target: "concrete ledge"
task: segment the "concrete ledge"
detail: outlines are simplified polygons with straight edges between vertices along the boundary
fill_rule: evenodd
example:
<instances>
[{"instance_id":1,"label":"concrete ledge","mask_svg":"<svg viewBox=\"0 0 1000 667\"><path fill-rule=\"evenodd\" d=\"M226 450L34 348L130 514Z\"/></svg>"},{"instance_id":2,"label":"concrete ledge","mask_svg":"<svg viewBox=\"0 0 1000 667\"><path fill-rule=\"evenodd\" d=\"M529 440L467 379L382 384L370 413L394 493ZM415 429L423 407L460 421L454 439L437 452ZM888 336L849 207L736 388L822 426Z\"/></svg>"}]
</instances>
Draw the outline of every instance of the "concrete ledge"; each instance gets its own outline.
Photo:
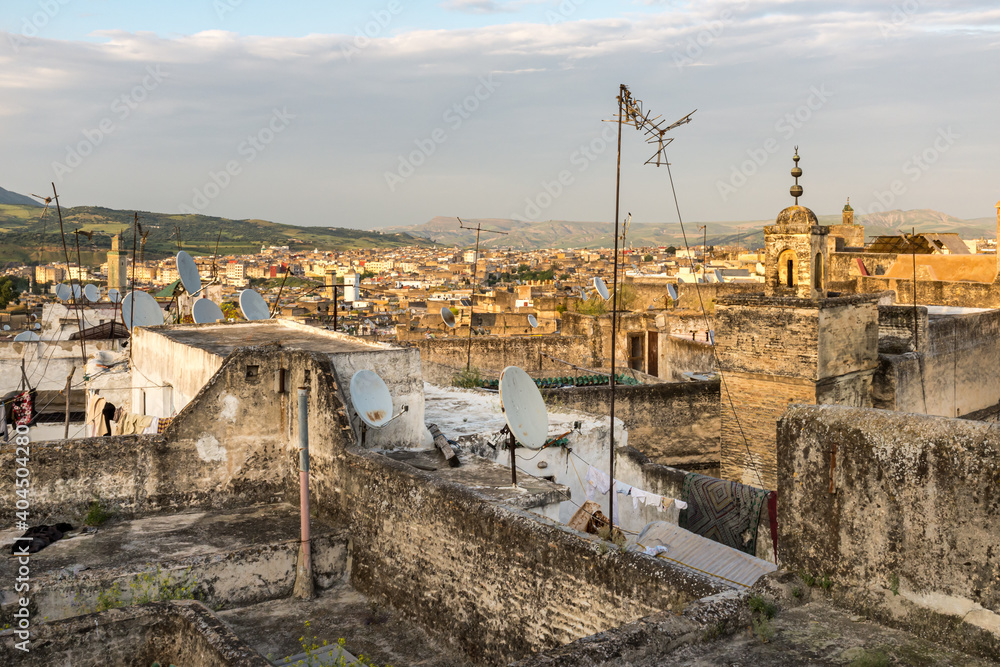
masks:
<instances>
[{"instance_id":1,"label":"concrete ledge","mask_svg":"<svg viewBox=\"0 0 1000 667\"><path fill-rule=\"evenodd\" d=\"M116 609L66 620L38 624L33 627L28 653L14 648L16 640L10 629L0 633L0 664L28 667L48 667L52 665L72 665L76 667L112 667L154 664L197 665L201 667L269 667L270 663L242 641L204 606L194 601L176 601L163 603L154 603L123 609Z\"/></svg>"}]
</instances>

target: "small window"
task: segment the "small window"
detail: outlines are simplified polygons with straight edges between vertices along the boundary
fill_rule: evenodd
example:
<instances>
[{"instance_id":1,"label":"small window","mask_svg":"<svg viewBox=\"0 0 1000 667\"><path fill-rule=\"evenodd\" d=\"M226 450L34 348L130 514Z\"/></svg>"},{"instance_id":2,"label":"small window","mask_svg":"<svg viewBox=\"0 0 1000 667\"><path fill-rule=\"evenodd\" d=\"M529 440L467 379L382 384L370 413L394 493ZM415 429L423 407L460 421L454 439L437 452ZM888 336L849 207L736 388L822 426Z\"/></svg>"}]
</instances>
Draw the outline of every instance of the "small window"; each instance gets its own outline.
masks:
<instances>
[{"instance_id":1,"label":"small window","mask_svg":"<svg viewBox=\"0 0 1000 667\"><path fill-rule=\"evenodd\" d=\"M248 379L258 377L259 373L259 365L246 365L246 372L245 377Z\"/></svg>"},{"instance_id":2,"label":"small window","mask_svg":"<svg viewBox=\"0 0 1000 667\"><path fill-rule=\"evenodd\" d=\"M813 273L814 283L814 288L818 290L823 289L823 267L822 254L818 252L815 257Z\"/></svg>"}]
</instances>

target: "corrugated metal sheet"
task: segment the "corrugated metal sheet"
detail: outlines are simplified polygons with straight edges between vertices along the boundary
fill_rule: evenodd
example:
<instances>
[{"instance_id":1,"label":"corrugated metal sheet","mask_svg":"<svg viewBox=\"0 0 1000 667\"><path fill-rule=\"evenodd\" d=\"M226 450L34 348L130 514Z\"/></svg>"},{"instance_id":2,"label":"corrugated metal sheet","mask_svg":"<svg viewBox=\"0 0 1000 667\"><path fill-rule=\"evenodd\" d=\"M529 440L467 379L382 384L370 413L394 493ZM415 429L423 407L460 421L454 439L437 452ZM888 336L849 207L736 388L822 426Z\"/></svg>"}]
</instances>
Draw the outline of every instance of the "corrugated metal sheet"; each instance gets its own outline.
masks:
<instances>
[{"instance_id":1,"label":"corrugated metal sheet","mask_svg":"<svg viewBox=\"0 0 1000 667\"><path fill-rule=\"evenodd\" d=\"M722 584L737 590L742 590L750 586L762 576L777 569L775 564L736 550L722 544L693 533L668 522L655 522L646 527L638 537L637 547L649 547L661 544L667 546L669 550L655 557L676 563L703 574L707 574Z\"/></svg>"}]
</instances>

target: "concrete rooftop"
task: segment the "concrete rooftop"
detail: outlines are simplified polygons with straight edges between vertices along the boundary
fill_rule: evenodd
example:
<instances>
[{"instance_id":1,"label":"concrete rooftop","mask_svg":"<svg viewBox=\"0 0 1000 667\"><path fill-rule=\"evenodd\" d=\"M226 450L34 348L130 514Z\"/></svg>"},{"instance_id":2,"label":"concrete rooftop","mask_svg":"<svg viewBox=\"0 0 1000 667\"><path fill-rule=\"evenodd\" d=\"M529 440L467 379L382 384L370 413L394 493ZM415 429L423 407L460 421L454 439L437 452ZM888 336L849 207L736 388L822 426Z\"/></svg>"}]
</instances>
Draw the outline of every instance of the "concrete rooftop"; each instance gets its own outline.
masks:
<instances>
[{"instance_id":1,"label":"concrete rooftop","mask_svg":"<svg viewBox=\"0 0 1000 667\"><path fill-rule=\"evenodd\" d=\"M318 328L281 320L260 321L220 324L186 325L172 325L149 328L156 333L178 343L206 351L223 358L238 347L280 344L284 349L332 354L376 351L386 349L384 346L365 343L353 337Z\"/></svg>"}]
</instances>

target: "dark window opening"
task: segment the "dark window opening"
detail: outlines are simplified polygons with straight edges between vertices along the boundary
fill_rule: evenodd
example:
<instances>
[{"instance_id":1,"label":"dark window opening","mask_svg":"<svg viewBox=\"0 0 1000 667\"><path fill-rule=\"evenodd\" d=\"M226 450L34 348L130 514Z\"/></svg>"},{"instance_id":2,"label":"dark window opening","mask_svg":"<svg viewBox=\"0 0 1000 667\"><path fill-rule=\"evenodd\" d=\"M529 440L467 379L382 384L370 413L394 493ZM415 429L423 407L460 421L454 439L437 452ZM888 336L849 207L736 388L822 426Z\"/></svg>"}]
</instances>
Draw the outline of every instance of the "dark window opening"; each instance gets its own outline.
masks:
<instances>
[{"instance_id":1,"label":"dark window opening","mask_svg":"<svg viewBox=\"0 0 1000 667\"><path fill-rule=\"evenodd\" d=\"M786 275L787 287L791 288L795 286L794 279L794 261L790 259L786 261L787 263Z\"/></svg>"}]
</instances>

